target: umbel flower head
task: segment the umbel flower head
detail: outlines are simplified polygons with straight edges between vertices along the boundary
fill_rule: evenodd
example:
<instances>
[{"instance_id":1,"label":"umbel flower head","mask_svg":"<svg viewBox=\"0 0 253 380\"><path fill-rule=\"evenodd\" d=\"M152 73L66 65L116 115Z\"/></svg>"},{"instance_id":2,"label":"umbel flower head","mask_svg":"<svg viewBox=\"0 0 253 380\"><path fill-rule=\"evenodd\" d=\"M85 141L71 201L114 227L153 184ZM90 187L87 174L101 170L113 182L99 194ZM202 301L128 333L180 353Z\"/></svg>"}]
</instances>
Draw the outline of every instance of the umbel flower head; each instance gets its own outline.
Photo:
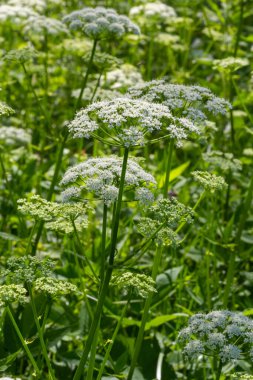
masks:
<instances>
[{"instance_id":1,"label":"umbel flower head","mask_svg":"<svg viewBox=\"0 0 253 380\"><path fill-rule=\"evenodd\" d=\"M208 119L208 114L210 113L214 115L226 113L228 108L231 108L230 102L216 96L208 89L200 86L192 85L167 84L165 80L154 80L143 84L139 84L128 91L130 97L135 98L140 98L146 101L160 103L167 106L173 115L178 116L185 117L196 123L202 123Z\"/></svg>"},{"instance_id":2,"label":"umbel flower head","mask_svg":"<svg viewBox=\"0 0 253 380\"><path fill-rule=\"evenodd\" d=\"M213 61L213 67L218 70L221 71L233 72L236 71L245 66L248 66L250 63L248 59L246 58L226 57L228 58L216 60Z\"/></svg>"},{"instance_id":3,"label":"umbel flower head","mask_svg":"<svg viewBox=\"0 0 253 380\"><path fill-rule=\"evenodd\" d=\"M29 16L24 25L24 33L34 35L34 34L44 36L45 32L49 35L53 36L66 35L70 33L64 23L59 20L41 15L37 14L34 14Z\"/></svg>"},{"instance_id":4,"label":"umbel flower head","mask_svg":"<svg viewBox=\"0 0 253 380\"><path fill-rule=\"evenodd\" d=\"M33 48L28 46L28 47L23 48L14 50L11 50L6 53L3 58L3 61L14 61L18 62L22 64L38 56L38 52Z\"/></svg>"},{"instance_id":5,"label":"umbel flower head","mask_svg":"<svg viewBox=\"0 0 253 380\"><path fill-rule=\"evenodd\" d=\"M77 230L81 230L88 226L87 215L87 210L88 206L85 204L80 202L74 203L64 203L50 202L42 198L38 195L33 195L29 200L25 199L20 199L17 201L18 205L18 210L22 213L26 215L30 215L37 220L42 220L46 222L49 229L66 233L70 233L74 231L74 225Z\"/></svg>"},{"instance_id":6,"label":"umbel flower head","mask_svg":"<svg viewBox=\"0 0 253 380\"><path fill-rule=\"evenodd\" d=\"M179 117L173 116L168 107L164 105L139 99L131 99L126 96L121 98L116 98L110 101L103 101L92 104L77 113L75 118L69 125L69 130L72 134L74 138L89 138L92 136L99 139L103 138L109 143L113 145L121 145L128 147L143 145L148 141L153 141L157 138L170 138L175 140L177 145L181 145L182 139L186 139L190 134L199 133L199 128L194 125L190 120L184 117Z\"/></svg>"},{"instance_id":7,"label":"umbel flower head","mask_svg":"<svg viewBox=\"0 0 253 380\"><path fill-rule=\"evenodd\" d=\"M52 276L52 270L54 266L54 262L49 258L41 259L37 257L29 256L25 256L21 257L12 257L7 260L6 270L1 274L6 277L15 283L27 283L32 284L37 278L44 277Z\"/></svg>"},{"instance_id":8,"label":"umbel flower head","mask_svg":"<svg viewBox=\"0 0 253 380\"><path fill-rule=\"evenodd\" d=\"M157 27L161 25L158 23L164 23L168 24L172 18L177 17L176 13L173 7L167 5L158 1L154 2L148 2L139 6L135 6L130 9L130 16L137 20L140 25L144 27L153 26L155 23Z\"/></svg>"},{"instance_id":9,"label":"umbel flower head","mask_svg":"<svg viewBox=\"0 0 253 380\"><path fill-rule=\"evenodd\" d=\"M122 159L117 157L106 157L104 158L91 158L84 162L68 169L61 182L61 185L66 186L71 185L62 193L64 201L67 200L80 197L83 189L84 190L92 192L101 199L108 205L117 200L122 167ZM152 175L144 171L136 161L129 159L125 178L125 187L130 190L133 189L146 187L147 192L150 185L155 185L156 182ZM137 192L137 198L141 195Z\"/></svg>"},{"instance_id":10,"label":"umbel flower head","mask_svg":"<svg viewBox=\"0 0 253 380\"><path fill-rule=\"evenodd\" d=\"M28 17L36 15L37 13L33 11L30 7L26 7L19 5L0 5L0 23L7 22L11 22L18 25L23 23Z\"/></svg>"},{"instance_id":11,"label":"umbel flower head","mask_svg":"<svg viewBox=\"0 0 253 380\"><path fill-rule=\"evenodd\" d=\"M234 153L226 153L219 151L209 151L211 152L203 153L202 155L204 160L212 165L210 166L213 167L222 171L226 173L226 172L230 171L233 172L237 172L241 170L242 169L242 165L241 161L235 158L233 154Z\"/></svg>"},{"instance_id":12,"label":"umbel flower head","mask_svg":"<svg viewBox=\"0 0 253 380\"><path fill-rule=\"evenodd\" d=\"M127 289L127 291L131 291L132 290L143 298L145 298L150 294L148 293L156 292L155 285L155 281L149 276L142 274L135 273L129 272L124 272L126 273L121 273L112 277L110 284L114 286L118 286L120 288Z\"/></svg>"},{"instance_id":13,"label":"umbel flower head","mask_svg":"<svg viewBox=\"0 0 253 380\"><path fill-rule=\"evenodd\" d=\"M200 185L204 187L205 190L211 193L213 193L217 191L221 191L224 189L226 189L227 185L223 177L219 176L217 176L206 171L195 171L191 173L193 176L195 181L196 181L201 184Z\"/></svg>"},{"instance_id":14,"label":"umbel flower head","mask_svg":"<svg viewBox=\"0 0 253 380\"><path fill-rule=\"evenodd\" d=\"M0 288L0 307L9 305L10 304L14 302L23 303L28 302L28 299L26 295L27 291L23 286L19 285L12 284L10 285L1 285Z\"/></svg>"},{"instance_id":15,"label":"umbel flower head","mask_svg":"<svg viewBox=\"0 0 253 380\"><path fill-rule=\"evenodd\" d=\"M123 15L119 15L114 9L101 7L92 8L86 7L80 10L72 12L68 15L64 17L63 21L68 24L70 29L75 30L81 30L84 34L93 39L98 40L104 38L119 38L128 33L139 34L141 33L137 25L132 22L127 16Z\"/></svg>"},{"instance_id":16,"label":"umbel flower head","mask_svg":"<svg viewBox=\"0 0 253 380\"><path fill-rule=\"evenodd\" d=\"M147 214L146 212L147 217L139 218L137 224L137 228L138 232L146 238L153 236L156 245L161 246L176 246L179 242L179 238L177 234L173 229L177 226L179 222L185 221L191 223L192 221L193 213L191 209L178 202L176 199L172 198L170 199L162 199L157 202L148 209Z\"/></svg>"},{"instance_id":17,"label":"umbel flower head","mask_svg":"<svg viewBox=\"0 0 253 380\"><path fill-rule=\"evenodd\" d=\"M39 277L34 283L34 287L35 291L39 292L51 297L57 297L70 294L77 293L78 293L78 290L76 286L65 280L61 280L56 278L50 277Z\"/></svg>"},{"instance_id":18,"label":"umbel flower head","mask_svg":"<svg viewBox=\"0 0 253 380\"><path fill-rule=\"evenodd\" d=\"M9 127L4 126L0 128L0 145L2 144L10 146L14 146L25 145L29 144L31 140L31 135L30 131L27 131L21 128L19 128L8 126Z\"/></svg>"},{"instance_id":19,"label":"umbel flower head","mask_svg":"<svg viewBox=\"0 0 253 380\"><path fill-rule=\"evenodd\" d=\"M248 356L253 360L253 321L249 318L239 313L229 311L225 310L226 311L213 311L207 314L200 313L193 316L189 319L189 326L183 329L179 334L179 341L183 342L185 345L183 352L189 359L197 358L201 355L205 355L217 357L223 364L233 361L239 360L243 355L247 357Z\"/></svg>"}]
</instances>

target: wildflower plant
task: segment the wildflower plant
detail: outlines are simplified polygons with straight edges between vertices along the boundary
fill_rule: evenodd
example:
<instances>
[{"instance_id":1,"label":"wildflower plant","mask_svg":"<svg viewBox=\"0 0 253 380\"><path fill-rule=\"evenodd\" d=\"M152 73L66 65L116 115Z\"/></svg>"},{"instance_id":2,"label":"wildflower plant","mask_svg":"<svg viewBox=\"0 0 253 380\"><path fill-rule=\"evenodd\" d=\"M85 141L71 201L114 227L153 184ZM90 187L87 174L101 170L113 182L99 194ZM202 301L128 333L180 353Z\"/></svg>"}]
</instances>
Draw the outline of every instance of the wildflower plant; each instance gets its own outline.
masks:
<instances>
[{"instance_id":1,"label":"wildflower plant","mask_svg":"<svg viewBox=\"0 0 253 380\"><path fill-rule=\"evenodd\" d=\"M214 193L217 191L221 191L225 189L226 189L227 185L223 177L212 174L206 171L195 171L191 173L194 178L194 180L204 187L204 188L207 192Z\"/></svg>"},{"instance_id":2,"label":"wildflower plant","mask_svg":"<svg viewBox=\"0 0 253 380\"><path fill-rule=\"evenodd\" d=\"M225 310L213 311L207 314L203 314L201 313L193 315L189 320L189 326L180 331L178 338L179 340L184 346L183 352L190 361L204 355L210 356L215 358L219 361L218 376L215 378L219 379L223 365L227 363L234 363L244 356L252 360L253 344L253 323L251 319L239 313Z\"/></svg>"}]
</instances>

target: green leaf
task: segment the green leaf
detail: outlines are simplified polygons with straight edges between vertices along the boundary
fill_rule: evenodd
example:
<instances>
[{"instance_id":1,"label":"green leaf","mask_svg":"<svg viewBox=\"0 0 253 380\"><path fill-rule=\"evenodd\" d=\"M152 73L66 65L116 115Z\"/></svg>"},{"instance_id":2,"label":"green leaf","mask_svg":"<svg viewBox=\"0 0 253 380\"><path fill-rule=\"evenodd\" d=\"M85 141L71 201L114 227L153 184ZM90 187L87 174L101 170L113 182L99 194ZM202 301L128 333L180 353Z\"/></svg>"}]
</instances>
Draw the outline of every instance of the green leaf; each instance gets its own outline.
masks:
<instances>
[{"instance_id":1,"label":"green leaf","mask_svg":"<svg viewBox=\"0 0 253 380\"><path fill-rule=\"evenodd\" d=\"M190 163L190 161L187 161L187 162L171 170L170 175L170 182L172 181L181 175L188 167ZM166 174L164 174L160 179L159 186L162 186L164 183Z\"/></svg>"},{"instance_id":2,"label":"green leaf","mask_svg":"<svg viewBox=\"0 0 253 380\"><path fill-rule=\"evenodd\" d=\"M173 313L175 314L165 315L159 316L153 319L146 324L145 329L146 331L150 329L150 328L157 327L167 322L180 318L188 318L188 314L184 313Z\"/></svg>"}]
</instances>

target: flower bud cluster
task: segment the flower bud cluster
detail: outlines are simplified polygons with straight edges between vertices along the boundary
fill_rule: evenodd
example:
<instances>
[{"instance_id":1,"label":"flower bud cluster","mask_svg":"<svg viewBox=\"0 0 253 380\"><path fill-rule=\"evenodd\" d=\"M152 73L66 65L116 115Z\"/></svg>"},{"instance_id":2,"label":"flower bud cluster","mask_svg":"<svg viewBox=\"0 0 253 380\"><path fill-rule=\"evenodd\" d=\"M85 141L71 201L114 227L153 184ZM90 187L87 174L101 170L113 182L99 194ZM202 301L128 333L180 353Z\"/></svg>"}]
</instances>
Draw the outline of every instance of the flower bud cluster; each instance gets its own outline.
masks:
<instances>
[{"instance_id":1,"label":"flower bud cluster","mask_svg":"<svg viewBox=\"0 0 253 380\"><path fill-rule=\"evenodd\" d=\"M14 110L5 103L0 101L0 116L6 115L10 115L10 114L14 113Z\"/></svg>"},{"instance_id":2,"label":"flower bud cluster","mask_svg":"<svg viewBox=\"0 0 253 380\"><path fill-rule=\"evenodd\" d=\"M155 281L149 276L143 274L128 272L124 272L126 273L121 273L118 275L112 276L112 278L110 284L114 286L118 286L120 288L125 288L129 291L132 290L136 293L143 298L146 298L149 294L150 293L156 292L155 285Z\"/></svg>"},{"instance_id":3,"label":"flower bud cluster","mask_svg":"<svg viewBox=\"0 0 253 380\"><path fill-rule=\"evenodd\" d=\"M226 57L228 58L216 60L213 61L213 67L218 70L221 71L233 72L236 71L241 68L250 64L248 59L246 58Z\"/></svg>"},{"instance_id":4,"label":"flower bud cluster","mask_svg":"<svg viewBox=\"0 0 253 380\"><path fill-rule=\"evenodd\" d=\"M92 192L101 199L102 199L105 204L109 205L117 199L118 195L120 179L122 168L122 159L117 157L106 157L104 158L91 158L84 162L68 169L61 182L62 186L73 185L63 192L63 199L68 201L70 199L80 197L83 189L87 191ZM136 161L129 159L125 178L125 187L129 189L144 188L148 191L145 194L137 191L137 198L143 200L152 197L147 188L151 185L155 185L156 182L152 175L144 171Z\"/></svg>"},{"instance_id":5,"label":"flower bud cluster","mask_svg":"<svg viewBox=\"0 0 253 380\"><path fill-rule=\"evenodd\" d=\"M42 293L47 295L48 296L53 297L57 297L74 293L78 293L78 290L76 286L65 280L61 280L56 278L50 277L39 277L34 283L34 288L38 293Z\"/></svg>"},{"instance_id":6,"label":"flower bud cluster","mask_svg":"<svg viewBox=\"0 0 253 380\"><path fill-rule=\"evenodd\" d=\"M53 36L65 35L69 34L69 32L64 23L59 20L52 18L47 17L43 15L35 14L30 16L29 16L24 25L24 33L35 35L42 35L42 36L46 33Z\"/></svg>"},{"instance_id":7,"label":"flower bud cluster","mask_svg":"<svg viewBox=\"0 0 253 380\"><path fill-rule=\"evenodd\" d=\"M213 151L202 154L203 158L206 162L210 163L212 167L218 168L223 171L226 172L230 171L235 172L241 171L242 169L242 164L240 160L236 159L232 153L226 153L219 151Z\"/></svg>"},{"instance_id":8,"label":"flower bud cluster","mask_svg":"<svg viewBox=\"0 0 253 380\"><path fill-rule=\"evenodd\" d=\"M193 176L195 181L197 181L200 185L204 187L205 190L211 193L213 193L217 191L221 191L225 189L226 189L227 185L223 177L219 176L217 176L206 171L195 171L191 173Z\"/></svg>"},{"instance_id":9,"label":"flower bud cluster","mask_svg":"<svg viewBox=\"0 0 253 380\"><path fill-rule=\"evenodd\" d=\"M200 313L193 316L189 319L189 326L183 329L179 334L179 341L183 342L185 345L183 352L189 359L193 359L203 355L213 356L219 358L222 363L226 363L238 360L244 355L248 355L253 359L253 321L249 318L239 313L228 311L213 311L207 314Z\"/></svg>"},{"instance_id":10,"label":"flower bud cluster","mask_svg":"<svg viewBox=\"0 0 253 380\"><path fill-rule=\"evenodd\" d=\"M29 200L25 199L20 199L17 201L18 205L18 210L22 213L31 216L37 220L42 220L46 222L49 229L66 233L72 233L74 229L74 225L77 230L81 230L88 226L87 215L87 206L83 203L79 202L75 203L62 203L50 202L42 198L38 195L33 195Z\"/></svg>"},{"instance_id":11,"label":"flower bud cluster","mask_svg":"<svg viewBox=\"0 0 253 380\"><path fill-rule=\"evenodd\" d=\"M24 63L38 56L38 54L36 50L34 48L30 47L26 47L24 48L13 50L8 51L7 54L4 55L3 60L4 61L16 61L20 63Z\"/></svg>"},{"instance_id":12,"label":"flower bud cluster","mask_svg":"<svg viewBox=\"0 0 253 380\"><path fill-rule=\"evenodd\" d=\"M137 6L132 7L130 10L130 16L138 20L141 24L145 25L154 22L162 22L167 23L173 18L177 17L176 13L173 7L170 6L165 4L158 1L154 2L148 2L145 4Z\"/></svg>"},{"instance_id":13,"label":"flower bud cluster","mask_svg":"<svg viewBox=\"0 0 253 380\"><path fill-rule=\"evenodd\" d=\"M127 16L123 15L119 15L114 9L101 7L92 8L86 7L80 10L72 12L68 15L64 17L63 21L68 24L70 29L75 30L80 30L84 32L84 34L93 39L98 40L104 38L119 38L128 33L139 34L141 33L137 25L132 22Z\"/></svg>"},{"instance_id":14,"label":"flower bud cluster","mask_svg":"<svg viewBox=\"0 0 253 380\"><path fill-rule=\"evenodd\" d=\"M14 303L12 302L24 303L28 302L28 299L26 295L27 291L23 286L19 285L12 284L10 285L1 285L0 288L0 306L6 306L9 304Z\"/></svg>"}]
</instances>

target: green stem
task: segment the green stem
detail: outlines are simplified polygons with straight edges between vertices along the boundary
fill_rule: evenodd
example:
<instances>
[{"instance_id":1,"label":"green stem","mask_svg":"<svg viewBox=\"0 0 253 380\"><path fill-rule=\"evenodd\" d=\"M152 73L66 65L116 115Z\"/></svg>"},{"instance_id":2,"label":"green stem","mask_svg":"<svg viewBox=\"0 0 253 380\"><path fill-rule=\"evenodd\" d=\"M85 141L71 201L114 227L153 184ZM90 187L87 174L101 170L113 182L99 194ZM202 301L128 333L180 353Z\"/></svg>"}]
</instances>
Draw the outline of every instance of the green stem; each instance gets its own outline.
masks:
<instances>
[{"instance_id":1,"label":"green stem","mask_svg":"<svg viewBox=\"0 0 253 380\"><path fill-rule=\"evenodd\" d=\"M88 369L87 373L86 380L93 380L93 374L95 365L96 353L98 338L99 332L99 328L97 328L92 344L90 356ZM100 325L100 320L98 326L99 327Z\"/></svg>"},{"instance_id":2,"label":"green stem","mask_svg":"<svg viewBox=\"0 0 253 380\"><path fill-rule=\"evenodd\" d=\"M98 42L96 39L93 41L93 45L91 55L89 60L87 69L86 74L83 80L81 88L78 99L77 100L75 106L75 111L79 108L81 103L83 94L86 87L89 75L91 70L92 64L95 54L97 43Z\"/></svg>"},{"instance_id":3,"label":"green stem","mask_svg":"<svg viewBox=\"0 0 253 380\"><path fill-rule=\"evenodd\" d=\"M119 329L121 325L127 309L129 302L129 298L128 301L125 305L123 309L120 317L117 324L112 337L108 346L105 354L96 380L101 380L104 370L106 364L110 354L112 348L118 333Z\"/></svg>"},{"instance_id":4,"label":"green stem","mask_svg":"<svg viewBox=\"0 0 253 380\"><path fill-rule=\"evenodd\" d=\"M220 362L217 369L216 375L216 379L214 380L220 380L220 378L222 370L222 362Z\"/></svg>"},{"instance_id":5,"label":"green stem","mask_svg":"<svg viewBox=\"0 0 253 380\"><path fill-rule=\"evenodd\" d=\"M163 197L166 198L168 197L168 191L170 175L171 168L172 152L173 154L174 141L172 138L169 143L168 154L166 154L166 173L164 186L163 193Z\"/></svg>"},{"instance_id":6,"label":"green stem","mask_svg":"<svg viewBox=\"0 0 253 380\"><path fill-rule=\"evenodd\" d=\"M226 284L224 292L223 307L226 308L228 304L228 301L230 294L233 281L236 263L236 255L239 254L240 250L240 242L245 223L247 218L248 212L251 208L250 206L251 204L253 193L253 175L252 175L245 201L241 211L239 221L237 233L235 237L235 244L236 248L231 254L228 269L226 281Z\"/></svg>"},{"instance_id":7,"label":"green stem","mask_svg":"<svg viewBox=\"0 0 253 380\"><path fill-rule=\"evenodd\" d=\"M8 305L6 308L6 309L11 321L18 336L25 351L33 367L37 374L40 376L40 371L27 345L23 337L17 324L9 307Z\"/></svg>"},{"instance_id":8,"label":"green stem","mask_svg":"<svg viewBox=\"0 0 253 380\"><path fill-rule=\"evenodd\" d=\"M50 377L50 379L55 380L56 380L53 369L52 368L49 357L48 356L47 350L44 339L42 329L40 325L36 307L33 296L31 287L32 286L28 285L29 295L30 293L31 305L33 314L35 322L39 337L41 347L43 356L46 362L48 369Z\"/></svg>"},{"instance_id":9,"label":"green stem","mask_svg":"<svg viewBox=\"0 0 253 380\"><path fill-rule=\"evenodd\" d=\"M73 380L80 380L83 373L84 367L87 360L96 331L98 327L102 312L105 299L108 292L109 285L111 277L113 270L114 259L116 248L120 216L124 185L127 166L128 157L129 149L125 148L120 181L119 189L119 193L116 206L115 215L113 226L111 242L110 249L109 264L107 268L104 280L99 297L93 320L90 329L84 350L75 374Z\"/></svg>"},{"instance_id":10,"label":"green stem","mask_svg":"<svg viewBox=\"0 0 253 380\"><path fill-rule=\"evenodd\" d=\"M103 283L105 270L106 258L106 235L107 217L107 213L108 209L106 204L104 204L103 209L103 218L102 233L101 252L101 268L100 273L101 283Z\"/></svg>"},{"instance_id":11,"label":"green stem","mask_svg":"<svg viewBox=\"0 0 253 380\"><path fill-rule=\"evenodd\" d=\"M145 302L141 323L138 334L135 344L135 347L131 363L130 368L128 375L127 380L131 380L133 376L134 370L136 366L140 351L144 335L146 322L147 322L148 316L150 310L150 306L152 301L153 295L149 294ZM162 254L162 247L158 246L156 251L152 272L152 277L155 282L157 276Z\"/></svg>"},{"instance_id":12,"label":"green stem","mask_svg":"<svg viewBox=\"0 0 253 380\"><path fill-rule=\"evenodd\" d=\"M234 58L235 56L236 58L238 49L241 36L242 28L243 24L244 6L247 3L245 2L247 1L241 0L240 5L240 13L239 17L237 30L235 43L234 50Z\"/></svg>"}]
</instances>

